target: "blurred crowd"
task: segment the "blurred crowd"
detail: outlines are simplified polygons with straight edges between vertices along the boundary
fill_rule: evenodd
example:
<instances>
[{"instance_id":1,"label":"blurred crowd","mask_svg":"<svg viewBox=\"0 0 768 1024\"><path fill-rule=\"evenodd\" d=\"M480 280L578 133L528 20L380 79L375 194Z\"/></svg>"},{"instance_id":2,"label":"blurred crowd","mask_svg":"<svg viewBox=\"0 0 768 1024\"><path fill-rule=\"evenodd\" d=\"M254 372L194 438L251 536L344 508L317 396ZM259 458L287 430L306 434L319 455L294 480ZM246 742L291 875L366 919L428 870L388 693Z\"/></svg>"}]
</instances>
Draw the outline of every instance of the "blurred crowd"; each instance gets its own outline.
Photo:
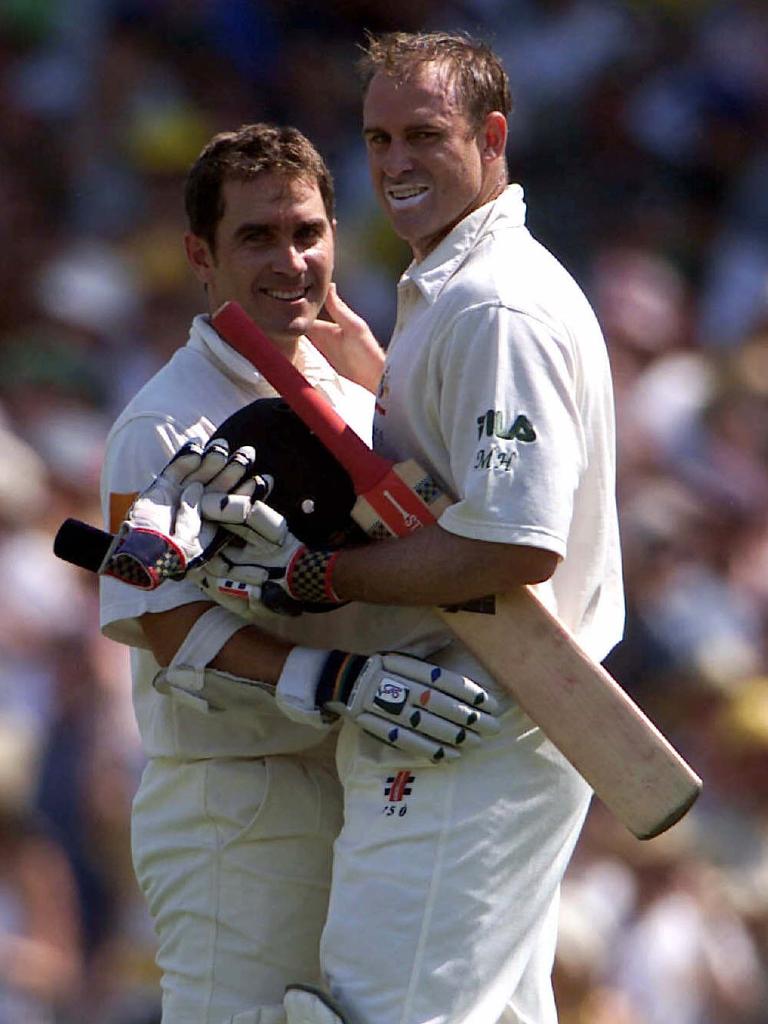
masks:
<instances>
[{"instance_id":1,"label":"blurred crowd","mask_svg":"<svg viewBox=\"0 0 768 1024\"><path fill-rule=\"evenodd\" d=\"M393 321L394 282L408 257L373 205L366 174L354 63L365 29L463 29L483 35L505 59L516 101L509 152L512 178L525 186L532 231L565 262L588 292L604 327L614 371L619 433L619 494L629 614L625 639L608 666L705 778L705 793L682 824L648 844L635 840L596 803L564 886L555 978L562 1024L767 1024L768 1012L768 151L768 5L759 0L340 0L314 9L299 0L4 0L0 5L0 231L0 278L5 282L0 321L0 1024L156 1024L159 1018L152 932L129 865L129 810L142 759L132 718L126 652L98 635L95 579L52 556L52 536L68 515L99 525L98 477L106 430L126 400L185 338L189 321L203 303L183 260L181 186L185 169L212 133L257 119L293 123L310 135L331 163L339 195L338 290L385 342Z\"/></svg>"}]
</instances>

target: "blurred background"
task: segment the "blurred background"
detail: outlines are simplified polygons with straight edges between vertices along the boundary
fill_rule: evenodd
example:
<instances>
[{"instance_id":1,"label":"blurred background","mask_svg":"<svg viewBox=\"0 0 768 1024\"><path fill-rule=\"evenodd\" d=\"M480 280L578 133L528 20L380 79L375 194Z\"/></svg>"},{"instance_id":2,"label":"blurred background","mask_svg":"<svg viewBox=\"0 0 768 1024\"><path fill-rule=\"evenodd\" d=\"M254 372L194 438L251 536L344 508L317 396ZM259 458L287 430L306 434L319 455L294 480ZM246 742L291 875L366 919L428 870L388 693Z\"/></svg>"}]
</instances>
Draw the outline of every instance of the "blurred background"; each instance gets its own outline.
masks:
<instances>
[{"instance_id":1,"label":"blurred background","mask_svg":"<svg viewBox=\"0 0 768 1024\"><path fill-rule=\"evenodd\" d=\"M143 762L132 717L126 651L98 636L94 578L53 558L52 535L67 515L98 523L98 475L107 428L125 402L186 337L189 320L203 305L181 251L183 173L211 134L255 119L294 123L309 134L331 163L339 195L339 290L385 341L393 322L394 281L408 260L372 203L360 136L360 97L353 66L365 29L464 29L483 35L505 59L516 101L509 152L512 178L525 185L532 231L567 264L590 296L604 327L614 371L619 429L619 490L629 614L625 641L608 666L704 776L706 791L684 823L651 844L633 840L596 804L564 885L556 981L562 1024L766 1024L768 1020L768 473L768 4L741 0L336 0L317 12L298 0L0 0L0 283L0 778L0 1024L155 1024L159 1019L152 932L129 863L129 808Z\"/></svg>"}]
</instances>

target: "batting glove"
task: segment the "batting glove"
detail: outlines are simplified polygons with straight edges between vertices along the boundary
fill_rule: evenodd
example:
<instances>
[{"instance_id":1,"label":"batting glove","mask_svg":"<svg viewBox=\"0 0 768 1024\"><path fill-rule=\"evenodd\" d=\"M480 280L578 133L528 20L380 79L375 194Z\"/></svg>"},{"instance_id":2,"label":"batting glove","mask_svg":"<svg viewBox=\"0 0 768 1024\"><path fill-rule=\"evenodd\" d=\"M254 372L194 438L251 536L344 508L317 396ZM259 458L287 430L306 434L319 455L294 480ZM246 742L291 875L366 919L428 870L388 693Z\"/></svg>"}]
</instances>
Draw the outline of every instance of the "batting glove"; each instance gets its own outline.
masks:
<instances>
[{"instance_id":1,"label":"batting glove","mask_svg":"<svg viewBox=\"0 0 768 1024\"><path fill-rule=\"evenodd\" d=\"M415 657L393 653L378 654L368 657L337 651L325 652L298 647L288 657L276 689L276 701L288 717L308 725L341 717L351 720L372 736L411 755L426 757L434 762L455 759L463 748L477 745L484 737L499 732L499 704L485 689L470 679Z\"/></svg>"},{"instance_id":2,"label":"batting glove","mask_svg":"<svg viewBox=\"0 0 768 1024\"><path fill-rule=\"evenodd\" d=\"M237 517L237 504L251 506L252 495L260 488L265 494L266 482L248 477L253 462L253 450L245 446L231 457L225 440L214 439L204 447L197 441L187 442L172 458L149 486L136 499L113 541L99 569L100 574L114 577L141 589L152 590L165 580L183 578L189 566L205 560L212 551L211 545L221 546L228 537L222 532L217 539L217 527L204 521L203 516L208 509L234 508L230 514Z\"/></svg>"},{"instance_id":3,"label":"batting glove","mask_svg":"<svg viewBox=\"0 0 768 1024\"><path fill-rule=\"evenodd\" d=\"M333 590L332 581L333 566L339 553L335 550L309 549L288 530L284 517L260 501L254 501L247 522L239 532L240 536L246 531L251 540L244 544L235 542L226 545L191 575L210 598L232 609L232 602L239 602L242 617L248 618L258 605L280 614L295 616L305 612L324 612L340 606L342 602Z\"/></svg>"}]
</instances>

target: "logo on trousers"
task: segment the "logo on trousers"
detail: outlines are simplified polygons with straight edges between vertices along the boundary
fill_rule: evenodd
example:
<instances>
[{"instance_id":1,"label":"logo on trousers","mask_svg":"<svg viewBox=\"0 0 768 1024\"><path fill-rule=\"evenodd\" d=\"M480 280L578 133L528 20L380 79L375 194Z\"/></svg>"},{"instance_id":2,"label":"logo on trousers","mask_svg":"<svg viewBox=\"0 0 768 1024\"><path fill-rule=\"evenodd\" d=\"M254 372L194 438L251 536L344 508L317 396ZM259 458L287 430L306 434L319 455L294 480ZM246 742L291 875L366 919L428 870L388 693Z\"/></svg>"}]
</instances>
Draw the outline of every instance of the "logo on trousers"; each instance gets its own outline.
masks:
<instances>
[{"instance_id":1,"label":"logo on trousers","mask_svg":"<svg viewBox=\"0 0 768 1024\"><path fill-rule=\"evenodd\" d=\"M412 785L415 780L415 776L408 770L402 770L391 776L387 777L384 793L390 803L399 802L412 793Z\"/></svg>"}]
</instances>

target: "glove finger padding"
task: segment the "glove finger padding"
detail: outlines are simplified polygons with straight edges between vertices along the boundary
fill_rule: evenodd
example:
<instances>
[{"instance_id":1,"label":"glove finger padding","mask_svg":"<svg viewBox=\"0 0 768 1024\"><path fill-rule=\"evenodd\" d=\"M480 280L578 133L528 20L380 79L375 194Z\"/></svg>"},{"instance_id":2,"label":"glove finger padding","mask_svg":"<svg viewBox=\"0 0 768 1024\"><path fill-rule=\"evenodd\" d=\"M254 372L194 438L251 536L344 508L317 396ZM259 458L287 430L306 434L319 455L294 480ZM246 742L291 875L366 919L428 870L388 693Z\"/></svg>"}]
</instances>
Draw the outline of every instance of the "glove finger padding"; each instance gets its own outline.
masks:
<instances>
[{"instance_id":1,"label":"glove finger padding","mask_svg":"<svg viewBox=\"0 0 768 1024\"><path fill-rule=\"evenodd\" d=\"M198 477L203 482L211 485L211 489L224 493L228 493L234 489L243 481L252 476L255 457L255 449L251 446L241 446L230 457L228 443L222 439L214 438L206 447L206 453L211 448L211 460L210 469L215 469L215 473L208 478ZM219 451L223 452L225 456L223 464L219 462L218 467L215 460ZM205 457L200 468L201 473L206 467Z\"/></svg>"},{"instance_id":2,"label":"glove finger padding","mask_svg":"<svg viewBox=\"0 0 768 1024\"><path fill-rule=\"evenodd\" d=\"M231 533L244 540L249 544L258 545L266 542L270 545L283 545L289 534L286 518L261 500L252 500L248 503L242 502L233 498L226 506L218 511L207 506L205 515L213 521L221 522Z\"/></svg>"},{"instance_id":3,"label":"glove finger padding","mask_svg":"<svg viewBox=\"0 0 768 1024\"><path fill-rule=\"evenodd\" d=\"M245 494L254 493L259 485L247 482L255 454L253 447L243 447L230 456L227 441L213 439L204 448L198 441L189 441L179 449L153 481L136 499L100 567L100 574L113 577L142 589L154 589L167 579L182 579L190 566L201 564L227 541L228 536L214 524L202 521L202 497L211 505L227 504L229 488L237 488L245 493L237 500L247 500L249 513L253 503Z\"/></svg>"},{"instance_id":4,"label":"glove finger padding","mask_svg":"<svg viewBox=\"0 0 768 1024\"><path fill-rule=\"evenodd\" d=\"M203 459L204 447L200 442L192 440L185 443L174 455L165 466L156 479L165 481L175 486L179 485L200 468Z\"/></svg>"},{"instance_id":5,"label":"glove finger padding","mask_svg":"<svg viewBox=\"0 0 768 1024\"><path fill-rule=\"evenodd\" d=\"M234 527L242 527L253 512L254 504L262 501L268 496L272 483L259 475L242 481L230 490L225 492L214 489L218 483L218 477L204 493L201 500L201 513L204 519L226 528L235 533Z\"/></svg>"},{"instance_id":6,"label":"glove finger padding","mask_svg":"<svg viewBox=\"0 0 768 1024\"><path fill-rule=\"evenodd\" d=\"M355 720L357 725L370 735L391 746L417 757L425 757L435 763L459 759L460 752L448 745L431 740L426 736L393 723L378 715L370 713L363 713Z\"/></svg>"},{"instance_id":7,"label":"glove finger padding","mask_svg":"<svg viewBox=\"0 0 768 1024\"><path fill-rule=\"evenodd\" d=\"M482 687L462 676L416 658L396 654L374 655L369 658L332 651L325 665L317 689L317 703L330 712L351 718L368 731L392 745L415 753L417 745L423 752L425 740L429 745L429 758L436 760L458 755L458 748L480 742L481 737L499 732L498 703ZM471 704L456 696L455 692L469 699ZM411 741L414 735L419 738L416 744ZM370 721L376 719L375 729Z\"/></svg>"},{"instance_id":8,"label":"glove finger padding","mask_svg":"<svg viewBox=\"0 0 768 1024\"><path fill-rule=\"evenodd\" d=\"M425 684L431 694L430 710L436 711L435 701L444 694L456 699L455 707L463 709L456 714L465 714L467 708L479 714L477 719L471 718L467 722L458 717L450 719L482 731L484 727L493 732L498 731L498 724L494 716L499 714L500 708L495 698L476 682L462 675L425 661L406 655L394 653L385 653L382 657L383 668L406 676L410 679ZM443 717L452 717L440 711Z\"/></svg>"},{"instance_id":9,"label":"glove finger padding","mask_svg":"<svg viewBox=\"0 0 768 1024\"><path fill-rule=\"evenodd\" d=\"M230 453L227 443L213 439L207 443L203 449L199 466L191 470L183 477L179 478L178 474L174 473L174 481L185 486L195 482L207 484L219 475L228 462ZM162 475L167 474L169 468L176 465L176 460L172 460L170 464L163 471Z\"/></svg>"}]
</instances>

